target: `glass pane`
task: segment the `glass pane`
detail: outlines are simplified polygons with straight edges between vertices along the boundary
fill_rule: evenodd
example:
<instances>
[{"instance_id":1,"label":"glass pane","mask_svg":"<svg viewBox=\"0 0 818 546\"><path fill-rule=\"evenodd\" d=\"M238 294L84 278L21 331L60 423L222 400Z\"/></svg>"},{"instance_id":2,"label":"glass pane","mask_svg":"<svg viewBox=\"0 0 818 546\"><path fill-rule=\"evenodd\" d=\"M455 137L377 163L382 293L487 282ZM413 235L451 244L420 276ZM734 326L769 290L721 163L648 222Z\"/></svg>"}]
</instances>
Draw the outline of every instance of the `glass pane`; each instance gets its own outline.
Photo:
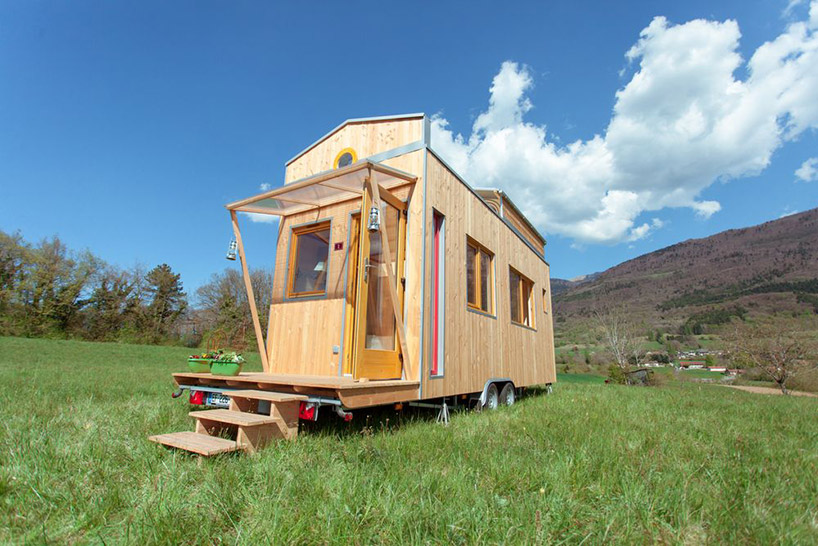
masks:
<instances>
[{"instance_id":1,"label":"glass pane","mask_svg":"<svg viewBox=\"0 0 818 546\"><path fill-rule=\"evenodd\" d=\"M324 292L326 287L327 273L327 265L329 250L330 229L327 227L318 231L297 235L295 241L296 246L293 282L291 289L292 294L319 292Z\"/></svg>"},{"instance_id":2,"label":"glass pane","mask_svg":"<svg viewBox=\"0 0 818 546\"><path fill-rule=\"evenodd\" d=\"M522 323L528 326L532 326L531 315L531 284L526 280L522 280L521 286L522 292L522 309L523 317Z\"/></svg>"},{"instance_id":3,"label":"glass pane","mask_svg":"<svg viewBox=\"0 0 818 546\"><path fill-rule=\"evenodd\" d=\"M491 259L489 255L481 251L480 256L481 301L481 309L487 312L491 312L491 289L490 285L491 277Z\"/></svg>"},{"instance_id":4,"label":"glass pane","mask_svg":"<svg viewBox=\"0 0 818 546\"><path fill-rule=\"evenodd\" d=\"M514 271L510 271L510 286L511 320L518 323L521 322L520 297L520 277Z\"/></svg>"},{"instance_id":5,"label":"glass pane","mask_svg":"<svg viewBox=\"0 0 818 546\"><path fill-rule=\"evenodd\" d=\"M388 293L388 278L380 266L384 261L382 253L382 242L380 232L369 232L370 246L368 276L369 276L365 344L365 348L379 350L395 350L396 325ZM387 233L390 250L392 257L391 266L397 282L397 259L400 211L384 202L381 209L382 217Z\"/></svg>"},{"instance_id":6,"label":"glass pane","mask_svg":"<svg viewBox=\"0 0 818 546\"><path fill-rule=\"evenodd\" d=\"M476 281L475 274L475 263L476 249L468 244L467 246L466 268L467 270L467 301L472 304L476 305L477 301Z\"/></svg>"}]
</instances>

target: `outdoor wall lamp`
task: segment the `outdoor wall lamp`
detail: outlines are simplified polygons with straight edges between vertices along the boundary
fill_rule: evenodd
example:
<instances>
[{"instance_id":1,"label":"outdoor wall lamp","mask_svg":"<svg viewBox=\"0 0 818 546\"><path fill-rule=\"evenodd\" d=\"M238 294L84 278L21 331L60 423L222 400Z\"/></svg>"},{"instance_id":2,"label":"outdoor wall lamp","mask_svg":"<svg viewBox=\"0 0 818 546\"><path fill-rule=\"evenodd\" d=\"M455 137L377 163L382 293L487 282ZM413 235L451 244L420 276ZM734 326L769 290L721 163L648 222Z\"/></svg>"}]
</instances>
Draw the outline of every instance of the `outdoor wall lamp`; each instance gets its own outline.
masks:
<instances>
[{"instance_id":1,"label":"outdoor wall lamp","mask_svg":"<svg viewBox=\"0 0 818 546\"><path fill-rule=\"evenodd\" d=\"M235 261L237 257L237 241L235 237L230 241L226 257L227 260Z\"/></svg>"},{"instance_id":2,"label":"outdoor wall lamp","mask_svg":"<svg viewBox=\"0 0 818 546\"><path fill-rule=\"evenodd\" d=\"M373 205L370 210L369 214L368 225L368 231L373 232L378 231L380 227L380 211L378 207Z\"/></svg>"}]
</instances>

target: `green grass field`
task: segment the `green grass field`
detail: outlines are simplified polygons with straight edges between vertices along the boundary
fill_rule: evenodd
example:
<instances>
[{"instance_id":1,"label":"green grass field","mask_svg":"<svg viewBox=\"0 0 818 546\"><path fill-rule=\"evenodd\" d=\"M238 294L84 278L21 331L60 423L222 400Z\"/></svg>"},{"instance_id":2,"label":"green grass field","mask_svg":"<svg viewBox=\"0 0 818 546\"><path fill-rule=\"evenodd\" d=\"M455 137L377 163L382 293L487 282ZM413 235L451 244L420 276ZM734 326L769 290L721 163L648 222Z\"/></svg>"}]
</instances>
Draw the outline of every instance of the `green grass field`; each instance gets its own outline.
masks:
<instances>
[{"instance_id":1,"label":"green grass field","mask_svg":"<svg viewBox=\"0 0 818 546\"><path fill-rule=\"evenodd\" d=\"M512 407L484 413L455 413L448 428L436 424L432 412L400 416L389 410L367 419L367 412L357 412L351 428L334 421L301 434L296 442L280 444L255 456L231 455L205 459L165 449L145 440L149 434L192 429L187 403L171 399L170 372L183 369L187 349L0 338L0 403L3 409L0 445L0 543L185 544L350 543L539 544L624 542L802 544L818 542L818 399L755 395L700 383L674 382L662 388L639 388L561 381L552 394L528 396Z\"/></svg>"}]
</instances>

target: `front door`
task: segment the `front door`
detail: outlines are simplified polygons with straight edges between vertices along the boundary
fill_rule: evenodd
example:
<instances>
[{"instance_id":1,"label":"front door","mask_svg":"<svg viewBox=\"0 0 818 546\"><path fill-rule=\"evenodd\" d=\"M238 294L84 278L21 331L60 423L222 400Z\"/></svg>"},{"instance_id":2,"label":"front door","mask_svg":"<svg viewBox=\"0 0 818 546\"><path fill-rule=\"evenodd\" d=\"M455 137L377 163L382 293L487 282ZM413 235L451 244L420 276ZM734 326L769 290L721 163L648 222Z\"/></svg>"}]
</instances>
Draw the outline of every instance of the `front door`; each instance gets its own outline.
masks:
<instances>
[{"instance_id":1,"label":"front door","mask_svg":"<svg viewBox=\"0 0 818 546\"><path fill-rule=\"evenodd\" d=\"M382 264L392 269L401 317L403 309L403 278L405 243L405 204L381 188L380 221L385 228L391 259L386 258L380 231L369 231L368 226L368 212L372 204L372 194L365 191L360 226L355 330L354 373L355 378L382 379L400 379L402 372L402 358L396 323L390 299L389 278Z\"/></svg>"}]
</instances>

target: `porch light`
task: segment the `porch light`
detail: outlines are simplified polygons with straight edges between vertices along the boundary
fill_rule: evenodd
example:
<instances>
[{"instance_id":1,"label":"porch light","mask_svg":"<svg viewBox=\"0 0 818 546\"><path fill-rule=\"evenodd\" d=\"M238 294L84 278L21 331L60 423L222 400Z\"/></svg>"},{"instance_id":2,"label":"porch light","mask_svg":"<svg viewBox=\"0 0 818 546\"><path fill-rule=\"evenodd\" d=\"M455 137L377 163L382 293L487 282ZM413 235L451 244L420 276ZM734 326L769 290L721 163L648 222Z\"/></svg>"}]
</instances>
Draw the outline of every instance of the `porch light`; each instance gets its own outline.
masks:
<instances>
[{"instance_id":1,"label":"porch light","mask_svg":"<svg viewBox=\"0 0 818 546\"><path fill-rule=\"evenodd\" d=\"M235 237L230 241L226 257L227 260L235 261L237 257L237 241Z\"/></svg>"},{"instance_id":2,"label":"porch light","mask_svg":"<svg viewBox=\"0 0 818 546\"><path fill-rule=\"evenodd\" d=\"M372 206L369 213L368 226L368 231L373 232L378 231L380 227L380 209L376 206Z\"/></svg>"}]
</instances>

